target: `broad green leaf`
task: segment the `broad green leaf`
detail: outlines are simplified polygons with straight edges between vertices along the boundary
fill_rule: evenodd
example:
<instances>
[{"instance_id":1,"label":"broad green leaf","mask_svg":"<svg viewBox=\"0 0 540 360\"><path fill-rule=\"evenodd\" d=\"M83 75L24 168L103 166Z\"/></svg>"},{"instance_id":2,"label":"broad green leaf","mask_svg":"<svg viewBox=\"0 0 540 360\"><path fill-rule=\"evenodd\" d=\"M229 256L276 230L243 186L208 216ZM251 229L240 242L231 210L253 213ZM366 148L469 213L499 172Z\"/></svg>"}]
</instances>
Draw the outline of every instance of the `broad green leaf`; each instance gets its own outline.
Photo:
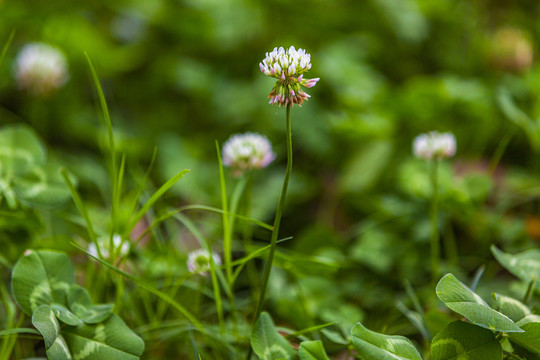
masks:
<instances>
[{"instance_id":1,"label":"broad green leaf","mask_svg":"<svg viewBox=\"0 0 540 360\"><path fill-rule=\"evenodd\" d=\"M458 359L469 360L483 360L487 359L492 360L502 359L503 354L501 345L495 337L493 332L467 322L459 321L455 321L447 326L445 329L434 337L431 347L431 360L454 360Z\"/></svg>"},{"instance_id":2,"label":"broad green leaf","mask_svg":"<svg viewBox=\"0 0 540 360\"><path fill-rule=\"evenodd\" d=\"M46 159L46 153L44 147L34 131L24 125L12 125L4 126L0 131L0 173L2 177L11 177L22 174L35 164L43 164Z\"/></svg>"},{"instance_id":3,"label":"broad green leaf","mask_svg":"<svg viewBox=\"0 0 540 360\"><path fill-rule=\"evenodd\" d=\"M515 299L510 297L495 293L491 295L496 301L499 311L510 318L512 321L516 322L522 319L531 313L530 309L526 305Z\"/></svg>"},{"instance_id":4,"label":"broad green leaf","mask_svg":"<svg viewBox=\"0 0 540 360\"><path fill-rule=\"evenodd\" d=\"M14 183L13 189L20 202L26 206L33 208L45 209L49 209L57 207L63 204L70 199L70 193L68 188L61 175L57 166L50 164L42 166L32 165L24 174L20 175Z\"/></svg>"},{"instance_id":5,"label":"broad green leaf","mask_svg":"<svg viewBox=\"0 0 540 360\"><path fill-rule=\"evenodd\" d=\"M32 323L41 334L44 338L46 349L49 349L53 344L58 336L60 332L60 325L56 317L52 308L48 305L41 305L36 309L32 315Z\"/></svg>"},{"instance_id":6,"label":"broad green leaf","mask_svg":"<svg viewBox=\"0 0 540 360\"><path fill-rule=\"evenodd\" d=\"M19 259L15 265L12 272L12 289L15 300L20 307L26 314L30 315L41 305L51 305L54 303L62 305L66 304L66 293L69 288L74 282L74 271L71 263L66 254L58 252L45 250L27 250Z\"/></svg>"},{"instance_id":7,"label":"broad green leaf","mask_svg":"<svg viewBox=\"0 0 540 360\"><path fill-rule=\"evenodd\" d=\"M71 326L77 326L82 325L83 322L65 306L64 305L56 304L52 304L52 308L57 318L64 323Z\"/></svg>"},{"instance_id":8,"label":"broad green leaf","mask_svg":"<svg viewBox=\"0 0 540 360\"><path fill-rule=\"evenodd\" d=\"M126 360L132 360L139 359L144 350L144 344L143 340L127 327L123 321L117 316L113 314L105 322L92 325L84 325L77 327L66 327L62 333L73 355L74 359L81 360L99 360L103 359Z\"/></svg>"},{"instance_id":9,"label":"broad green leaf","mask_svg":"<svg viewBox=\"0 0 540 360\"><path fill-rule=\"evenodd\" d=\"M256 355L262 360L285 359L291 359L294 355L294 351L290 344L281 336L275 328L274 324L269 314L263 311L255 324L251 338L251 345Z\"/></svg>"},{"instance_id":10,"label":"broad green leaf","mask_svg":"<svg viewBox=\"0 0 540 360\"><path fill-rule=\"evenodd\" d=\"M353 328L351 333L354 346L360 356L366 359L391 360L422 360L421 356L418 351L410 340L402 336L394 336L381 334L371 331L364 327L361 323L357 323Z\"/></svg>"},{"instance_id":11,"label":"broad green leaf","mask_svg":"<svg viewBox=\"0 0 540 360\"><path fill-rule=\"evenodd\" d=\"M46 351L47 356L49 360L71 360L72 358L70 351L66 342L62 335L59 335L56 339L52 346Z\"/></svg>"},{"instance_id":12,"label":"broad green leaf","mask_svg":"<svg viewBox=\"0 0 540 360\"><path fill-rule=\"evenodd\" d=\"M329 360L329 359L325 351L321 340L317 340L315 341L304 341L300 344L299 353L300 360Z\"/></svg>"},{"instance_id":13,"label":"broad green leaf","mask_svg":"<svg viewBox=\"0 0 540 360\"><path fill-rule=\"evenodd\" d=\"M47 305L40 305L32 315L32 322L33 324L43 336L45 343L46 353L49 360L71 360L72 358L68 347L64 339L60 334L61 328L52 308Z\"/></svg>"},{"instance_id":14,"label":"broad green leaf","mask_svg":"<svg viewBox=\"0 0 540 360\"><path fill-rule=\"evenodd\" d=\"M499 263L510 272L517 277L524 281L529 282L534 279L540 279L540 249L531 249L514 255L503 252L493 245L491 247L492 253Z\"/></svg>"},{"instance_id":15,"label":"broad green leaf","mask_svg":"<svg viewBox=\"0 0 540 360\"><path fill-rule=\"evenodd\" d=\"M525 331L522 333L514 333L508 334L511 341L515 343L529 351L536 354L540 354L540 316L530 314L525 317L516 323Z\"/></svg>"},{"instance_id":16,"label":"broad green leaf","mask_svg":"<svg viewBox=\"0 0 540 360\"><path fill-rule=\"evenodd\" d=\"M473 323L482 327L492 330L504 332L523 332L511 319L499 312L490 308L483 299L458 280L451 274L447 274L441 279L437 285L436 290L437 295L442 302L452 310L465 317Z\"/></svg>"},{"instance_id":17,"label":"broad green leaf","mask_svg":"<svg viewBox=\"0 0 540 360\"><path fill-rule=\"evenodd\" d=\"M78 285L74 284L70 288L67 295L68 301L68 305L71 311L86 324L96 324L102 322L108 318L112 313L114 306L113 304L107 304L93 305L90 296L86 290Z\"/></svg>"}]
</instances>

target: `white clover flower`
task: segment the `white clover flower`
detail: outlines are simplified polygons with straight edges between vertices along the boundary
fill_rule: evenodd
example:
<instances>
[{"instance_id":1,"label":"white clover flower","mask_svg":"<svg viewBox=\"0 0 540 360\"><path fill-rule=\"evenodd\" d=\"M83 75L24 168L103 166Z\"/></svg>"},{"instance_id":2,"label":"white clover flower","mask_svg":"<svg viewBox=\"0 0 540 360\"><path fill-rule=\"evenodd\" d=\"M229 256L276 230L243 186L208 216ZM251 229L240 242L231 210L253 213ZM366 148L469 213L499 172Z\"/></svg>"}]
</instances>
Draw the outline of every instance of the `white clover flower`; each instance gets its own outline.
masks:
<instances>
[{"instance_id":1,"label":"white clover flower","mask_svg":"<svg viewBox=\"0 0 540 360\"><path fill-rule=\"evenodd\" d=\"M188 270L192 273L196 274L200 274L204 276L208 275L208 271L210 268L210 254L208 250L201 248L189 253L187 262ZM214 263L218 266L221 265L221 259L217 253L212 255Z\"/></svg>"},{"instance_id":2,"label":"white clover flower","mask_svg":"<svg viewBox=\"0 0 540 360\"><path fill-rule=\"evenodd\" d=\"M232 167L236 175L240 175L245 172L250 170L263 168L269 165L275 158L275 154L273 153L271 144L267 137L256 133L249 132L242 134L236 134L232 136L224 143L222 152L223 154L223 164Z\"/></svg>"},{"instance_id":3,"label":"white clover flower","mask_svg":"<svg viewBox=\"0 0 540 360\"><path fill-rule=\"evenodd\" d=\"M19 88L25 90L34 95L46 96L63 86L67 81L69 77L67 62L63 53L54 47L44 43L31 43L24 46L18 54L16 58L14 67L15 77Z\"/></svg>"},{"instance_id":4,"label":"white clover flower","mask_svg":"<svg viewBox=\"0 0 540 360\"><path fill-rule=\"evenodd\" d=\"M310 54L306 53L304 49L300 49L296 50L292 45L287 51L282 47L278 48L274 48L272 52L266 53L266 57L259 65L261 71L266 75L278 79L269 96L270 100L269 104L288 105L292 106L295 104L301 105L303 101L308 99L310 96L302 90L301 85L310 88L314 86L320 80L319 78L309 79L304 79L303 74L311 68L310 58Z\"/></svg>"},{"instance_id":5,"label":"white clover flower","mask_svg":"<svg viewBox=\"0 0 540 360\"><path fill-rule=\"evenodd\" d=\"M109 236L102 236L97 239L97 245L93 242L88 245L88 251L91 255L95 257L99 257L99 253L106 259L110 258L110 240ZM124 256L128 254L130 248L130 244L128 240L124 239L116 233L113 237L113 243L114 251L117 256ZM98 245L100 251L98 252Z\"/></svg>"},{"instance_id":6,"label":"white clover flower","mask_svg":"<svg viewBox=\"0 0 540 360\"><path fill-rule=\"evenodd\" d=\"M456 152L456 139L452 133L441 133L434 131L425 134L421 134L414 139L413 146L413 154L419 158L427 159L438 158L436 159L448 158L454 156Z\"/></svg>"}]
</instances>

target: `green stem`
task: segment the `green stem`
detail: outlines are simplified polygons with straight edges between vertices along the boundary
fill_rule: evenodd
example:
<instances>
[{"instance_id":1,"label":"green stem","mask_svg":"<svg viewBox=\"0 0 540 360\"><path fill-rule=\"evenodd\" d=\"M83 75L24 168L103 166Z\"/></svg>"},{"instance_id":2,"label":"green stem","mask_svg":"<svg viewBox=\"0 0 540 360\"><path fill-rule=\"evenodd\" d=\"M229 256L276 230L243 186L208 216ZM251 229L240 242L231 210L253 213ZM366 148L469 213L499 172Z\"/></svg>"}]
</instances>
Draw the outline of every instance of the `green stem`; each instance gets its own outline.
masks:
<instances>
[{"instance_id":1,"label":"green stem","mask_svg":"<svg viewBox=\"0 0 540 360\"><path fill-rule=\"evenodd\" d=\"M517 127L513 125L511 130L506 131L505 135L502 140L498 143L497 147L490 161L489 166L489 173L492 177L497 168L500 161L510 141L516 132Z\"/></svg>"},{"instance_id":2,"label":"green stem","mask_svg":"<svg viewBox=\"0 0 540 360\"><path fill-rule=\"evenodd\" d=\"M255 323L263 309L266 292L269 280L277 242L279 230L288 187L289 180L292 169L292 140L291 129L290 112L291 108L289 104L286 109L286 127L287 149L287 164L285 176L283 183L281 194L276 212L271 240L271 246L265 266L263 276L263 280L258 303L253 321Z\"/></svg>"},{"instance_id":3,"label":"green stem","mask_svg":"<svg viewBox=\"0 0 540 360\"><path fill-rule=\"evenodd\" d=\"M431 268L432 280L436 283L439 277L440 255L439 233L438 228L438 171L439 159L434 159L431 164L432 199L430 215L431 227Z\"/></svg>"},{"instance_id":4,"label":"green stem","mask_svg":"<svg viewBox=\"0 0 540 360\"><path fill-rule=\"evenodd\" d=\"M229 290L227 293L229 298L231 315L233 317L233 321L236 327L237 322L237 318L234 294L232 287L233 285L233 269L231 264L232 262L232 238L231 217L228 210L228 203L226 186L224 172L222 160L218 142L216 140L216 149L218 158L220 179L221 195L223 213L222 217L223 225L223 242L224 260L226 276L227 287Z\"/></svg>"},{"instance_id":5,"label":"green stem","mask_svg":"<svg viewBox=\"0 0 540 360\"><path fill-rule=\"evenodd\" d=\"M536 281L536 278L533 278L529 283L526 294L525 295L523 301L524 304L527 304L534 290L535 285Z\"/></svg>"}]
</instances>

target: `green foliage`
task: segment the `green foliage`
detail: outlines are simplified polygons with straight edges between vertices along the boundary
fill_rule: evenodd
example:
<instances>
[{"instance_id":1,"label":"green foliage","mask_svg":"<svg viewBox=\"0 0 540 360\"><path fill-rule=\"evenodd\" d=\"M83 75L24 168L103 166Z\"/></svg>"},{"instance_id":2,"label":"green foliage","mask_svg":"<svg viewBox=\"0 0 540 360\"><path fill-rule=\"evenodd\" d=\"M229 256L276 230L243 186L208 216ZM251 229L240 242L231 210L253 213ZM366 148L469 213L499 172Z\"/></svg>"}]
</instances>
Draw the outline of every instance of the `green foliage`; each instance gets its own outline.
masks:
<instances>
[{"instance_id":1,"label":"green foliage","mask_svg":"<svg viewBox=\"0 0 540 360\"><path fill-rule=\"evenodd\" d=\"M31 208L46 209L58 207L67 201L69 197L69 192L58 171L58 167L47 162L46 150L41 142L31 129L23 125L9 125L0 129L0 194L6 201L11 209L15 209L18 202Z\"/></svg>"},{"instance_id":2,"label":"green foliage","mask_svg":"<svg viewBox=\"0 0 540 360\"><path fill-rule=\"evenodd\" d=\"M451 309L459 314L464 316L473 323L487 329L504 332L524 332L512 320L505 315L493 309L479 296L462 283L452 274L447 274L438 283L436 289L437 295L442 302Z\"/></svg>"},{"instance_id":3,"label":"green foliage","mask_svg":"<svg viewBox=\"0 0 540 360\"><path fill-rule=\"evenodd\" d=\"M460 321L455 321L450 324L441 332L435 336L431 345L431 359L436 360L462 359L475 360L494 359L492 360L502 359L503 354L501 345L497 340L492 332L472 324Z\"/></svg>"},{"instance_id":4,"label":"green foliage","mask_svg":"<svg viewBox=\"0 0 540 360\"><path fill-rule=\"evenodd\" d=\"M366 359L370 359L393 360L398 359L417 360L421 360L422 358L418 351L411 341L405 337L380 334L369 330L359 323L352 329L351 334L354 346L360 356Z\"/></svg>"},{"instance_id":5,"label":"green foliage","mask_svg":"<svg viewBox=\"0 0 540 360\"><path fill-rule=\"evenodd\" d=\"M515 255L504 253L496 247L492 245L491 250L493 255L502 266L517 277L524 281L528 282L536 279L540 279L540 249L531 249Z\"/></svg>"},{"instance_id":6,"label":"green foliage","mask_svg":"<svg viewBox=\"0 0 540 360\"><path fill-rule=\"evenodd\" d=\"M319 339L315 341L304 341L300 344L299 353L300 360L329 360L329 359L325 351L322 343Z\"/></svg>"},{"instance_id":7,"label":"green foliage","mask_svg":"<svg viewBox=\"0 0 540 360\"><path fill-rule=\"evenodd\" d=\"M509 339L514 343L528 350L534 354L538 356L540 355L540 316L531 314L529 314L522 318L516 323L525 331L522 333L513 333L509 334Z\"/></svg>"},{"instance_id":8,"label":"green foliage","mask_svg":"<svg viewBox=\"0 0 540 360\"><path fill-rule=\"evenodd\" d=\"M295 353L291 346L277 331L269 314L263 311L255 324L251 338L251 345L255 354L262 360L283 359L292 359Z\"/></svg>"},{"instance_id":9,"label":"green foliage","mask_svg":"<svg viewBox=\"0 0 540 360\"><path fill-rule=\"evenodd\" d=\"M144 342L126 326L122 320L112 313L113 304L93 305L88 292L83 288L75 284L74 268L66 254L47 250L27 250L13 268L12 281L13 296L24 312L32 316L32 323L44 338L47 355L50 360L71 359L94 359L115 358L128 360L140 358L144 349Z\"/></svg>"}]
</instances>

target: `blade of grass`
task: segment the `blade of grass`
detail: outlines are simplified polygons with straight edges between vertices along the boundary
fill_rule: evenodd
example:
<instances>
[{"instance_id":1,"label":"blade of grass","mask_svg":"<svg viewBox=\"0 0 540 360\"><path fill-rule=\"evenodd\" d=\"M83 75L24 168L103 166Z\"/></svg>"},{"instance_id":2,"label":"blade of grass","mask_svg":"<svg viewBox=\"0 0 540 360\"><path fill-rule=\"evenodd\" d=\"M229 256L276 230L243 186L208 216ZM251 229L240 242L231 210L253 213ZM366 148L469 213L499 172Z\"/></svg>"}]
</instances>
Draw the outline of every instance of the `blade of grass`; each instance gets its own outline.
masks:
<instances>
[{"instance_id":1,"label":"blade of grass","mask_svg":"<svg viewBox=\"0 0 540 360\"><path fill-rule=\"evenodd\" d=\"M210 271L214 294L219 323L221 329L224 329L223 309L223 305L221 295L219 288L217 273L218 271L216 265L214 261L213 256L210 256ZM213 253L209 243L207 242L194 224L186 217L181 214L176 214L175 218L183 224L193 235L201 245L203 247L211 254Z\"/></svg>"},{"instance_id":2,"label":"blade of grass","mask_svg":"<svg viewBox=\"0 0 540 360\"><path fill-rule=\"evenodd\" d=\"M172 306L188 319L198 330L204 333L204 328L202 324L186 309L180 304L166 294L157 289L151 285L135 276L131 275L130 274L99 258L94 256L84 249L78 246L75 242L70 242L70 244L79 250L83 252L106 267L139 285L142 288L153 294L162 300L168 303Z\"/></svg>"},{"instance_id":3,"label":"blade of grass","mask_svg":"<svg viewBox=\"0 0 540 360\"><path fill-rule=\"evenodd\" d=\"M91 60L87 52L85 50L84 54L87 60L95 87L98 94L99 99L103 115L104 120L107 128L109 140L109 148L111 159L111 163L113 170L113 175L116 174L116 163L115 146L114 137L110 115L108 109L107 103L103 92L99 78Z\"/></svg>"},{"instance_id":4,"label":"blade of grass","mask_svg":"<svg viewBox=\"0 0 540 360\"><path fill-rule=\"evenodd\" d=\"M234 262L233 263L234 266L239 265L235 270L233 277L233 283L237 278L241 271L248 261L260 255L271 247L271 244L268 245L263 247L238 260ZM277 241L276 244L286 241L290 240L294 237L286 237L288 238L284 238Z\"/></svg>"},{"instance_id":5,"label":"blade of grass","mask_svg":"<svg viewBox=\"0 0 540 360\"><path fill-rule=\"evenodd\" d=\"M473 279L471 283L470 289L473 291L475 291L482 276L487 266L483 265L479 267L475 274Z\"/></svg>"},{"instance_id":6,"label":"blade of grass","mask_svg":"<svg viewBox=\"0 0 540 360\"><path fill-rule=\"evenodd\" d=\"M187 173L191 170L185 169L171 178L156 191L144 205L136 214L132 219L128 227L127 232L127 236L129 234L138 222L155 203L162 195L166 192Z\"/></svg>"},{"instance_id":7,"label":"blade of grass","mask_svg":"<svg viewBox=\"0 0 540 360\"><path fill-rule=\"evenodd\" d=\"M307 329L300 330L286 335L287 338L296 337L309 333L317 331L332 325L337 324L334 322L330 322L332 323L327 323L306 328Z\"/></svg>"},{"instance_id":8,"label":"blade of grass","mask_svg":"<svg viewBox=\"0 0 540 360\"><path fill-rule=\"evenodd\" d=\"M150 175L150 173L154 166L157 155L157 147L155 147L152 156L150 163L140 183L138 183L136 197L135 195L133 203L131 207L132 209L132 213L134 213L138 204L138 201L140 197L144 190L147 181ZM135 175L134 178L136 178Z\"/></svg>"},{"instance_id":9,"label":"blade of grass","mask_svg":"<svg viewBox=\"0 0 540 360\"><path fill-rule=\"evenodd\" d=\"M13 329L9 329L0 331L0 337L4 337L9 336L15 334L27 334L40 335L42 334L38 331L34 329L30 328L15 328Z\"/></svg>"},{"instance_id":10,"label":"blade of grass","mask_svg":"<svg viewBox=\"0 0 540 360\"><path fill-rule=\"evenodd\" d=\"M232 239L230 225L230 219L228 215L228 203L226 185L223 166L219 145L218 141L216 139L216 151L218 160L220 181L221 196L221 200L223 213L222 217L223 225L223 243L224 259L225 269L227 281L230 287L232 275L232 268L231 264L232 260Z\"/></svg>"},{"instance_id":11,"label":"blade of grass","mask_svg":"<svg viewBox=\"0 0 540 360\"><path fill-rule=\"evenodd\" d=\"M0 66L1 66L9 48L10 47L13 40L14 36L16 32L15 29L13 29L10 34L7 41L2 50L2 52L0 56Z\"/></svg>"},{"instance_id":12,"label":"blade of grass","mask_svg":"<svg viewBox=\"0 0 540 360\"><path fill-rule=\"evenodd\" d=\"M60 172L63 177L65 182L69 189L73 200L79 212L83 217L85 221L88 234L91 241L97 244L97 237L95 232L93 226L86 208L75 187L72 182L66 169L61 167ZM96 247L99 253L99 246Z\"/></svg>"}]
</instances>

